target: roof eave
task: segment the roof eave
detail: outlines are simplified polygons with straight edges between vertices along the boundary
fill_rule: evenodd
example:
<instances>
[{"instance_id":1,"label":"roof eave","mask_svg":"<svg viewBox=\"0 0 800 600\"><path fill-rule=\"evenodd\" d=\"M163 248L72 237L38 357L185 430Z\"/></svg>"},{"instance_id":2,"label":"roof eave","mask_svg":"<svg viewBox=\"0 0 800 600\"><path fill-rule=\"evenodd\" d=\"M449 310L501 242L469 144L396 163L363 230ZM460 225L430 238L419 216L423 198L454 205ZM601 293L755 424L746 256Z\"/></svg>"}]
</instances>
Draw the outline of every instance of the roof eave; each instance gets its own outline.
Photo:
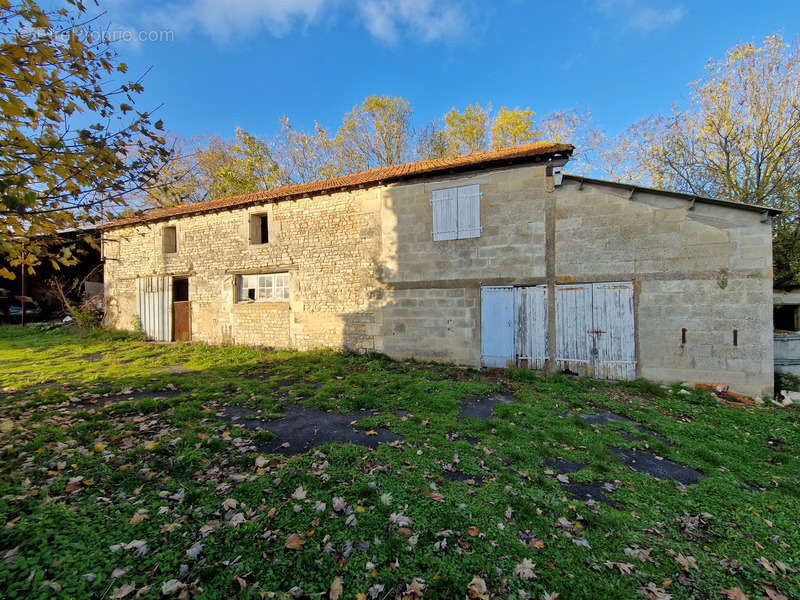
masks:
<instances>
[{"instance_id":1,"label":"roof eave","mask_svg":"<svg viewBox=\"0 0 800 600\"><path fill-rule=\"evenodd\" d=\"M593 184L610 186L631 191L671 197L708 204L749 211L763 213L767 213L771 216L777 216L782 214L783 210L761 205L728 201L680 192L642 186L629 183L600 179L570 174L564 174L565 179Z\"/></svg>"},{"instance_id":2,"label":"roof eave","mask_svg":"<svg viewBox=\"0 0 800 600\"><path fill-rule=\"evenodd\" d=\"M400 182L417 180L454 174L492 169L525 164L536 164L549 163L555 160L567 161L575 148L565 147L554 151L533 155L504 157L495 159L489 159L479 164L447 165L421 173L398 174L384 177L379 180L368 182L361 182L328 188L316 191L291 193L271 198L255 198L238 203L219 206L198 207L185 213L134 217L110 222L100 227L104 230L116 229L178 219L198 215L237 209L260 204L280 202L300 198L317 196L357 189L366 189Z\"/></svg>"}]
</instances>

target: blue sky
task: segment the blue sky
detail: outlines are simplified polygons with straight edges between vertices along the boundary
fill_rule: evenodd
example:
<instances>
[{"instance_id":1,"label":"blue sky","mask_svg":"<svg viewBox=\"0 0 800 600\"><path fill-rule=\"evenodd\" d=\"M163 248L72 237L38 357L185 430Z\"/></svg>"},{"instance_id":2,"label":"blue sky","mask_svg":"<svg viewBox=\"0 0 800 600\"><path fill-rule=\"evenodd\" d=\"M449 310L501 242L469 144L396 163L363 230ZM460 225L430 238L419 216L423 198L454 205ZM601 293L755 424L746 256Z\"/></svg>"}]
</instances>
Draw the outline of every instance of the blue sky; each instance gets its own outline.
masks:
<instances>
[{"instance_id":1,"label":"blue sky","mask_svg":"<svg viewBox=\"0 0 800 600\"><path fill-rule=\"evenodd\" d=\"M758 41L776 30L792 40L800 33L800 8L796 0L763 2L737 1L574 0L570 2L443 0L179 0L158 3L147 0L115 0L102 6L109 29L135 32L168 31L171 40L120 43L119 51L134 75L153 67L144 80L146 92L136 104L140 109L164 105L158 112L168 130L183 136L209 133L231 138L236 125L258 135L273 136L279 118L286 113L298 127L310 127L315 120L334 129L344 113L372 93L403 96L413 104L416 124L422 124L455 106L461 108L472 102L533 108L540 116L555 109L577 106L592 111L594 123L613 134L634 121L686 99L689 82L699 77L707 60L740 41Z\"/></svg>"}]
</instances>

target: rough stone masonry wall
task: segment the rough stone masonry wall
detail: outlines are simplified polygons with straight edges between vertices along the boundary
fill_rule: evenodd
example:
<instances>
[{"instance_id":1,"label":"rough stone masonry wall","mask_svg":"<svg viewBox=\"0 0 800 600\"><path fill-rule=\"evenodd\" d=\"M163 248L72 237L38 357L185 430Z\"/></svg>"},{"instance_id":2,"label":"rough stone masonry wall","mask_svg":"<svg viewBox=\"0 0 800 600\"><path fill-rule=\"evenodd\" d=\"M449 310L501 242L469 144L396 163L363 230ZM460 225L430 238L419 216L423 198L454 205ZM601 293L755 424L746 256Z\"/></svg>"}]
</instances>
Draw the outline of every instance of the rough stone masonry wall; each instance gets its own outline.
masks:
<instances>
[{"instance_id":1,"label":"rough stone masonry wall","mask_svg":"<svg viewBox=\"0 0 800 600\"><path fill-rule=\"evenodd\" d=\"M375 189L288 201L244 209L196 215L173 220L107 231L104 238L106 293L109 305L108 324L129 329L137 319L136 282L138 277L157 275L188 276L192 314L192 339L212 343L235 343L304 349L319 347L373 348L375 311L369 299L376 295L376 262L379 248L377 195ZM236 302L236 277L239 273L289 272L290 302ZM249 215L268 214L270 239L268 245L249 244ZM177 227L178 251L174 254L163 254L161 237L164 226Z\"/></svg>"}]
</instances>

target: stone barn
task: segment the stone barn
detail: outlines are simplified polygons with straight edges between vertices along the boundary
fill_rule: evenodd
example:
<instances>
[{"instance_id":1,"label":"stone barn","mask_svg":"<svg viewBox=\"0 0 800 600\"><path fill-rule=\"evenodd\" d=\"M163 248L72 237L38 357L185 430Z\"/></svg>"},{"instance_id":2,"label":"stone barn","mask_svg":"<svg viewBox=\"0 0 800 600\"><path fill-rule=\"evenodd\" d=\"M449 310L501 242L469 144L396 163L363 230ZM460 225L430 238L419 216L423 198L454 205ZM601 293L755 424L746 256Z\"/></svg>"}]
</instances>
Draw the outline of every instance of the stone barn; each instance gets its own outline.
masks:
<instances>
[{"instance_id":1,"label":"stone barn","mask_svg":"<svg viewBox=\"0 0 800 600\"><path fill-rule=\"evenodd\" d=\"M311 183L162 209L110 223L104 230L105 289L108 325L122 328L142 327L151 339L233 343L302 350L323 347L382 352L388 355L488 367L516 366L615 379L643 377L665 382L726 382L735 390L754 396L773 392L771 217L778 213L771 209L562 174L574 147L565 144L539 143L463 156L398 165Z\"/></svg>"}]
</instances>

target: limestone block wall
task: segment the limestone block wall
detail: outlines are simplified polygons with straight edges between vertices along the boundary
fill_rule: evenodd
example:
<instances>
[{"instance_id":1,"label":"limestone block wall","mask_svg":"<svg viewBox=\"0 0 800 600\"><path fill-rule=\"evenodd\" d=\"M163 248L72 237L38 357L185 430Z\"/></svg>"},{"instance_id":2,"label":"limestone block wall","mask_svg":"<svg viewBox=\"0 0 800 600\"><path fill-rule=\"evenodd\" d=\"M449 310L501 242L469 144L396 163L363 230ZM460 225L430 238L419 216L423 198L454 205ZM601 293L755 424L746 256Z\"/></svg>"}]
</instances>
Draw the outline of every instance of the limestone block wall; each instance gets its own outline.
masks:
<instances>
[{"instance_id":1,"label":"limestone block wall","mask_svg":"<svg viewBox=\"0 0 800 600\"><path fill-rule=\"evenodd\" d=\"M638 375L655 380L693 382L725 381L738 391L754 395L772 393L772 264L771 227L759 213L696 202L637 191L631 196L630 191L603 185L583 184L568 179L556 190L555 259L558 282L633 281L637 332Z\"/></svg>"},{"instance_id":2,"label":"limestone block wall","mask_svg":"<svg viewBox=\"0 0 800 600\"><path fill-rule=\"evenodd\" d=\"M545 277L545 169L541 166L517 166L470 174L430 179L422 182L387 187L381 195L382 281L387 289L381 311L382 321L375 347L391 356L456 362L474 366L480 366L480 285L542 283ZM432 241L433 213L431 198L434 189L480 184L481 197L480 210L482 231L479 237L455 240Z\"/></svg>"}]
</instances>

